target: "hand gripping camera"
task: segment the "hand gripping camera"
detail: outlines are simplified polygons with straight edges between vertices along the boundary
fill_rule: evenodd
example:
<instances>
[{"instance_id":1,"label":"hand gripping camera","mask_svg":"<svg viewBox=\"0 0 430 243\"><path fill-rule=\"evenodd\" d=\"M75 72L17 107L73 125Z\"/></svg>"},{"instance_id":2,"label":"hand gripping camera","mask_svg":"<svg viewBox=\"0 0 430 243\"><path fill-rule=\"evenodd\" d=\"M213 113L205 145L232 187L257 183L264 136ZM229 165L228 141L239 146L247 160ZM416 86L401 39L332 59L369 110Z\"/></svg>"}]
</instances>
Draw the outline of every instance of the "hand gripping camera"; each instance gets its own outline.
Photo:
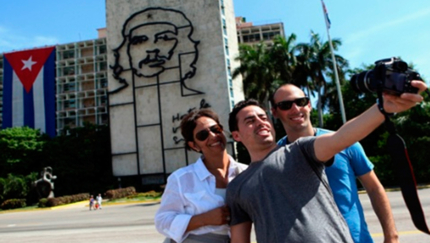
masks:
<instances>
[{"instance_id":1,"label":"hand gripping camera","mask_svg":"<svg viewBox=\"0 0 430 243\"><path fill-rule=\"evenodd\" d=\"M353 89L357 92L365 93L368 92L384 92L399 96L403 93L417 93L418 89L410 85L412 80L422 80L419 73L414 71L408 67L407 63L398 58L393 57L393 58L384 59L376 61L374 69L362 72L351 77L351 84Z\"/></svg>"}]
</instances>

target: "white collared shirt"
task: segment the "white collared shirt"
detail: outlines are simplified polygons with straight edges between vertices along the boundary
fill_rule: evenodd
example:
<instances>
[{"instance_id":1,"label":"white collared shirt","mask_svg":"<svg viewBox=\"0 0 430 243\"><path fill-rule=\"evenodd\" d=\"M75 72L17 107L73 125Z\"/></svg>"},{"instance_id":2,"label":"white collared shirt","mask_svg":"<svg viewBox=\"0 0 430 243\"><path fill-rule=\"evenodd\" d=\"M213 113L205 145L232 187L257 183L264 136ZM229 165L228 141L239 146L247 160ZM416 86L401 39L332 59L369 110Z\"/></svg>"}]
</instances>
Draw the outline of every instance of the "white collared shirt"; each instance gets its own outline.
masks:
<instances>
[{"instance_id":1,"label":"white collared shirt","mask_svg":"<svg viewBox=\"0 0 430 243\"><path fill-rule=\"evenodd\" d=\"M216 185L215 178L207 169L200 157L195 163L179 169L174 172L168 177L167 184L161 199L161 204L155 216L155 226L160 233L180 243L190 234L200 235L216 231L228 231L229 227L227 224L219 226L204 226L185 233L187 227L192 216L206 212L218 207L225 205L224 199L215 193ZM247 165L236 162L231 156L228 174L229 183L234 177L247 168Z\"/></svg>"}]
</instances>

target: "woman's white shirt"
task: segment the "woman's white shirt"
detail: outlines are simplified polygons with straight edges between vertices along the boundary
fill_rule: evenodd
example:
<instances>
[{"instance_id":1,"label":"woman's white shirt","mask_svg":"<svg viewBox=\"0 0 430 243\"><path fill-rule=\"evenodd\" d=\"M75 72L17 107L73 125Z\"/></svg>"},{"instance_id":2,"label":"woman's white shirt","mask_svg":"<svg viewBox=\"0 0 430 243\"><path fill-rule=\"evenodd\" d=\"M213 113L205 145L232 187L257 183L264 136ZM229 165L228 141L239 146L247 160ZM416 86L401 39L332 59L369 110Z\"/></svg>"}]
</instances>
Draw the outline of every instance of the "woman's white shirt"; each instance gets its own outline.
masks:
<instances>
[{"instance_id":1,"label":"woman's white shirt","mask_svg":"<svg viewBox=\"0 0 430 243\"><path fill-rule=\"evenodd\" d=\"M187 227L192 216L203 213L224 205L225 201L223 197L215 193L216 187L215 177L206 169L201 157L195 163L179 169L172 173L168 178L166 186L161 200L161 204L155 216L155 226L160 233L180 243L190 234L198 235L207 233L224 231L228 232L229 227L227 224L219 226L204 226L185 233ZM229 183L234 177L247 168L247 165L236 162L231 156L228 174Z\"/></svg>"}]
</instances>

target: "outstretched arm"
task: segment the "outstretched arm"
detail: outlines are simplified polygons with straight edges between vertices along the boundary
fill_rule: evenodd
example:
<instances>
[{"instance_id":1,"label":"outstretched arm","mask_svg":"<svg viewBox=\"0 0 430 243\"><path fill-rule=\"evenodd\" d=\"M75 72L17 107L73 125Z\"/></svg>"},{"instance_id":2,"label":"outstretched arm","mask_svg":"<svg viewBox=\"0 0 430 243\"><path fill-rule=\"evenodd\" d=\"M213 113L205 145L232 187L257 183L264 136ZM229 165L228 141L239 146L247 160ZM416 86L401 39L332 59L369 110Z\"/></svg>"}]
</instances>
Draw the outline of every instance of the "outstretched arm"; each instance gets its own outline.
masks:
<instances>
[{"instance_id":1,"label":"outstretched arm","mask_svg":"<svg viewBox=\"0 0 430 243\"><path fill-rule=\"evenodd\" d=\"M389 200L383 187L373 170L363 175L358 177L363 186L364 186L371 201L373 209L379 220L384 233L384 243L398 243L398 233L395 224Z\"/></svg>"},{"instance_id":2,"label":"outstretched arm","mask_svg":"<svg viewBox=\"0 0 430 243\"><path fill-rule=\"evenodd\" d=\"M250 243L250 236L251 232L252 222L248 221L249 222L246 222L231 226L231 243Z\"/></svg>"},{"instance_id":3,"label":"outstretched arm","mask_svg":"<svg viewBox=\"0 0 430 243\"><path fill-rule=\"evenodd\" d=\"M376 104L375 104L365 112L344 124L337 132L320 136L316 138L314 145L316 158L321 161L326 161L333 157L337 153L356 142L364 138L380 125L384 121L385 117L379 110ZM407 110L416 105L417 102L421 102L423 99L422 95L410 93L404 93L400 96L396 96L384 94L384 108L387 113L395 113ZM425 83L421 81L412 81L412 86L419 88L421 92L428 88Z\"/></svg>"}]
</instances>

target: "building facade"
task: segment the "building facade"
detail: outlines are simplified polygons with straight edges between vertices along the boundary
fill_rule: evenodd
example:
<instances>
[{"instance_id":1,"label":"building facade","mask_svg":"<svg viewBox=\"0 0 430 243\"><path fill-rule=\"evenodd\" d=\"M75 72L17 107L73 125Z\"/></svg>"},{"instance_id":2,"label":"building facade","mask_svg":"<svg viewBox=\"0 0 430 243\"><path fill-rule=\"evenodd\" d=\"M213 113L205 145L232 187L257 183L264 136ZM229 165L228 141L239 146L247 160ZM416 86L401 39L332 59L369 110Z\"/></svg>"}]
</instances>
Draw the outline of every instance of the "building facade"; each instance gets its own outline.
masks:
<instances>
[{"instance_id":1,"label":"building facade","mask_svg":"<svg viewBox=\"0 0 430 243\"><path fill-rule=\"evenodd\" d=\"M243 17L235 17L236 25L238 42L241 44L254 45L263 42L269 46L273 43L272 39L276 36L280 36L285 37L284 27L282 22L265 24L261 25L255 25L251 22L246 22L246 19Z\"/></svg>"},{"instance_id":2,"label":"building facade","mask_svg":"<svg viewBox=\"0 0 430 243\"><path fill-rule=\"evenodd\" d=\"M221 123L227 126L228 114L235 103L244 99L241 77L232 80L232 71L240 64L234 60L238 54L238 42L253 44L264 40L269 42L276 35L284 35L283 23L257 26L245 22L243 18L235 18L232 0L207 1L195 0L183 0L176 2L165 0L154 1L128 0L108 0L106 5L107 17L107 28L101 28L97 39L82 41L55 46L55 87L56 131L57 135L64 134L67 129L83 126L86 122L100 125L109 124L111 128L112 146L112 163L114 175L120 178L129 176L141 178L142 184L157 184L165 182L166 176L178 168L194 162L201 155L186 150L178 128L181 117L191 110L201 107L211 107L220 115ZM141 74L132 67L134 58L127 49L121 50L125 38L125 32L138 26L147 26L148 31L157 35L161 22L167 22L176 28L173 32L176 36L162 36L166 40L174 39L176 43L174 47L182 53L170 59L177 61L181 61L181 65L172 65L160 70L142 69ZM0 55L0 128L2 123L3 69L3 55ZM121 66L125 73L118 73L121 54L124 62L129 67ZM235 155L235 150L233 141L229 138L229 153ZM140 49L132 53L144 53L146 49ZM129 8L123 6L134 6Z\"/></svg>"},{"instance_id":3,"label":"building facade","mask_svg":"<svg viewBox=\"0 0 430 243\"><path fill-rule=\"evenodd\" d=\"M107 91L107 65L106 38L97 38L99 39L64 44L56 46L55 60L55 97L56 103L55 107L56 127L56 131L57 135L63 134L65 128L73 128L82 126L86 122L101 125L108 124ZM0 128L3 121L3 55L0 55Z\"/></svg>"},{"instance_id":4,"label":"building facade","mask_svg":"<svg viewBox=\"0 0 430 243\"><path fill-rule=\"evenodd\" d=\"M204 107L211 107L218 113L222 124L227 124L228 115L235 102L243 99L242 81L240 77L233 82L231 72L239 65L234 58L238 53L238 48L232 0L211 1L191 0L172 1L166 0L151 1L131 0L107 0L107 16L109 111L111 136L113 172L116 177L135 176L142 178L142 184L155 184L164 183L168 174L179 168L196 161L200 154L186 149L179 128L181 118L192 110ZM233 140L228 138L228 150L231 155L235 152Z\"/></svg>"},{"instance_id":5,"label":"building facade","mask_svg":"<svg viewBox=\"0 0 430 243\"><path fill-rule=\"evenodd\" d=\"M108 124L107 89L107 61L106 38L100 38L94 40L84 41L56 46L56 122L57 134L61 134L65 127L73 128L83 126L85 122L99 125Z\"/></svg>"}]
</instances>

